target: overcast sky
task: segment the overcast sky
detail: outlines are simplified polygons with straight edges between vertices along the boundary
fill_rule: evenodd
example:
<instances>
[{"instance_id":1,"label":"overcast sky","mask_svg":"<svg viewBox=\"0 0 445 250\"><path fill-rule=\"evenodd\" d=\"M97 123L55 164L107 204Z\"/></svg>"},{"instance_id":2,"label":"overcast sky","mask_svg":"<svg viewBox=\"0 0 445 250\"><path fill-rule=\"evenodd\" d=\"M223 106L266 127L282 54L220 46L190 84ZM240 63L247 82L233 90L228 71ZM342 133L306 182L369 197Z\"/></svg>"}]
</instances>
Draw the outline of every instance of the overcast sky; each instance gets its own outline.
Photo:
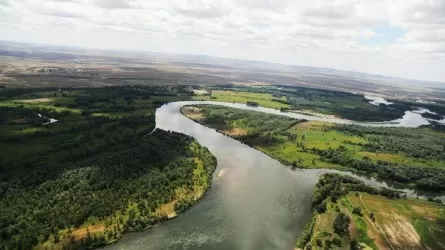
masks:
<instances>
[{"instance_id":1,"label":"overcast sky","mask_svg":"<svg viewBox=\"0 0 445 250\"><path fill-rule=\"evenodd\" d=\"M210 55L308 66L325 67L401 77L445 82L445 0L226 0L32 0L0 0L0 40L6 40L99 48L122 49Z\"/></svg>"}]
</instances>

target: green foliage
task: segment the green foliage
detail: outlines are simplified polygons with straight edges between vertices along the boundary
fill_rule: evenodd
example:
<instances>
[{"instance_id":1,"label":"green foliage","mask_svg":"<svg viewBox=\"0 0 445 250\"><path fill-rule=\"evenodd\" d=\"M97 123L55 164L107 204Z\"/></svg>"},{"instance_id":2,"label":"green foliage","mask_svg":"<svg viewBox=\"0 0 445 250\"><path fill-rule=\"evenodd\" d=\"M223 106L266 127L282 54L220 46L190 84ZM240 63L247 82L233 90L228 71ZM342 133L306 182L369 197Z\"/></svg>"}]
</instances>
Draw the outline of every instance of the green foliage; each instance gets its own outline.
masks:
<instances>
[{"instance_id":1,"label":"green foliage","mask_svg":"<svg viewBox=\"0 0 445 250\"><path fill-rule=\"evenodd\" d=\"M342 242L341 238L340 238L336 236L332 239L332 244L338 246L338 247L342 247Z\"/></svg>"},{"instance_id":2,"label":"green foliage","mask_svg":"<svg viewBox=\"0 0 445 250\"><path fill-rule=\"evenodd\" d=\"M210 105L200 105L204 119L202 123L218 130L227 132L237 139L266 153L292 168L303 167L308 167L345 169L371 173L380 177L403 183L412 184L421 189L437 191L445 191L445 173L442 168L445 160L445 134L428 128L378 128L350 125L319 124L312 122L305 122L285 117L257 112ZM381 160L371 159L368 155L360 156L364 149L373 157L382 152L387 153L387 160ZM244 133L237 135L230 134L230 130L241 129ZM323 211L323 207L319 206L320 212ZM411 156L408 160L406 156ZM416 164L426 162L421 165Z\"/></svg>"},{"instance_id":3,"label":"green foliage","mask_svg":"<svg viewBox=\"0 0 445 250\"><path fill-rule=\"evenodd\" d=\"M323 247L323 243L321 239L316 239L316 243L318 247Z\"/></svg>"},{"instance_id":4,"label":"green foliage","mask_svg":"<svg viewBox=\"0 0 445 250\"><path fill-rule=\"evenodd\" d=\"M307 224L305 229L301 235L300 236L296 244L297 247L301 248L305 248L306 245L310 242L313 232L316 220L315 216L314 218L313 216L309 224Z\"/></svg>"},{"instance_id":5,"label":"green foliage","mask_svg":"<svg viewBox=\"0 0 445 250\"><path fill-rule=\"evenodd\" d=\"M349 224L351 220L347 215L341 212L337 215L337 216L333 222L333 225L334 231L336 234L344 236L344 235L348 235L348 230Z\"/></svg>"},{"instance_id":6,"label":"green foliage","mask_svg":"<svg viewBox=\"0 0 445 250\"><path fill-rule=\"evenodd\" d=\"M282 132L297 123L298 121L294 119L277 115L269 115L265 120L264 113L225 107L212 105L199 105L205 118L204 124L208 125L219 130L229 130L233 128L241 128L249 131L250 136L241 139L245 142L259 138L265 138L267 137L273 140L274 136Z\"/></svg>"},{"instance_id":7,"label":"green foliage","mask_svg":"<svg viewBox=\"0 0 445 250\"><path fill-rule=\"evenodd\" d=\"M347 195L350 192L356 191L367 192L374 194L386 195L388 197L396 197L396 191L385 189L377 189L366 185L361 181L349 176L345 175L330 173L322 175L317 183L312 195L312 205L313 215L312 219L298 240L296 247L303 248L307 245L314 234L314 229L316 222L316 215L327 211L327 203L333 204ZM334 236L334 238L330 239L328 245L334 245L341 246L342 244L340 237L348 237L348 228L351 221L350 217L343 212L339 211L336 216L332 224L335 234L339 236ZM327 242L325 240L325 247Z\"/></svg>"},{"instance_id":8,"label":"green foliage","mask_svg":"<svg viewBox=\"0 0 445 250\"><path fill-rule=\"evenodd\" d=\"M349 155L344 153L341 149L333 150L332 149L326 150L312 149L311 152L319 155L323 161L329 162L349 167L356 170L374 173L381 178L385 178L404 183L412 183L421 189L436 191L445 191L445 171L439 168L433 167L423 167L409 166L381 161L373 162L369 160L359 160L351 158Z\"/></svg>"},{"instance_id":9,"label":"green foliage","mask_svg":"<svg viewBox=\"0 0 445 250\"><path fill-rule=\"evenodd\" d=\"M363 216L363 214L361 208L362 207L354 207L352 211L352 213L358 215L359 216Z\"/></svg>"},{"instance_id":10,"label":"green foliage","mask_svg":"<svg viewBox=\"0 0 445 250\"><path fill-rule=\"evenodd\" d=\"M359 244L356 239L351 239L350 244L350 250L361 250L361 248Z\"/></svg>"},{"instance_id":11,"label":"green foliage","mask_svg":"<svg viewBox=\"0 0 445 250\"><path fill-rule=\"evenodd\" d=\"M177 197L177 190L194 191L197 187L204 192L210 187L212 174L216 166L216 160L210 152L188 136L158 129L148 136L155 126L154 112L158 104L152 104L156 98L169 98L169 91L166 96L159 96L165 88L113 87L112 88L63 90L65 97L52 100L48 103L19 103L14 100L6 100L0 108L0 143L2 147L0 177L0 249L27 249L44 244L49 248L56 244L58 249L68 245L74 248L98 247L118 239L124 232L143 230L166 218L167 214L156 212L162 205L177 199L181 199L175 206L176 212L182 212L195 202L194 197ZM30 91L11 91L9 98L22 99L52 97L58 90L42 93L38 89ZM77 231L93 225L104 227L99 231L87 231L86 238L78 239L74 237ZM46 120L35 113L60 120L55 124L42 125ZM201 163L203 170L197 180L195 172ZM77 109L75 113L64 109Z\"/></svg>"},{"instance_id":12,"label":"green foliage","mask_svg":"<svg viewBox=\"0 0 445 250\"><path fill-rule=\"evenodd\" d=\"M373 152L390 152L397 153L401 152L406 155L416 158L418 158L445 160L445 136L443 133L439 133L427 128L405 128L401 127L393 128L390 127L384 128L369 127L353 125L339 125L338 129L343 132L364 137L369 141L362 146L367 150Z\"/></svg>"}]
</instances>

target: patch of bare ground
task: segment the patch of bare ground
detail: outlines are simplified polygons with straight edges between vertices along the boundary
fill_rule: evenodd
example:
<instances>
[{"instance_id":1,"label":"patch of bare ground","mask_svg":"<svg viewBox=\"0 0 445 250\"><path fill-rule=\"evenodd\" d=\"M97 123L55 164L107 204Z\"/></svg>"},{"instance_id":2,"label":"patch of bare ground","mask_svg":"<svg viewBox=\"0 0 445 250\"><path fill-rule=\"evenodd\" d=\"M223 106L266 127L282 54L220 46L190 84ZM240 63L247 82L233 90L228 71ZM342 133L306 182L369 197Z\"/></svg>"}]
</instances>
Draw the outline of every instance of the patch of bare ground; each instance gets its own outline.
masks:
<instances>
[{"instance_id":1,"label":"patch of bare ground","mask_svg":"<svg viewBox=\"0 0 445 250\"><path fill-rule=\"evenodd\" d=\"M382 238L382 235L377 227L377 225L368 218L365 219L367 220L369 225L372 225L372 227L367 229L369 230L367 231L369 238L373 239L375 243L379 249L391 249L387 242Z\"/></svg>"},{"instance_id":2,"label":"patch of bare ground","mask_svg":"<svg viewBox=\"0 0 445 250\"><path fill-rule=\"evenodd\" d=\"M367 232L369 238L372 239L378 248L379 249L390 249L389 245L386 242L382 237L381 232L380 234L379 230L374 222L366 216L364 218L367 222L368 225ZM351 222L349 226L349 231L351 238L356 238L358 235L358 230L357 226L354 221ZM351 217L354 215L348 210L343 211L345 212ZM353 204L355 203L350 202Z\"/></svg>"},{"instance_id":3,"label":"patch of bare ground","mask_svg":"<svg viewBox=\"0 0 445 250\"><path fill-rule=\"evenodd\" d=\"M226 134L232 136L240 136L248 134L246 133L248 132L244 129L240 128L231 128L233 129L222 131Z\"/></svg>"},{"instance_id":4,"label":"patch of bare ground","mask_svg":"<svg viewBox=\"0 0 445 250\"><path fill-rule=\"evenodd\" d=\"M412 205L411 208L417 213L427 219L431 221L433 221L437 219L436 215L440 213L440 209L433 206L427 207L428 206L424 204L423 206Z\"/></svg>"},{"instance_id":5,"label":"patch of bare ground","mask_svg":"<svg viewBox=\"0 0 445 250\"><path fill-rule=\"evenodd\" d=\"M425 249L421 245L420 241L422 240L411 223L403 216L391 213L381 214L389 219L387 220L392 222L389 224L385 224L384 227L387 236L393 246L399 249Z\"/></svg>"},{"instance_id":6,"label":"patch of bare ground","mask_svg":"<svg viewBox=\"0 0 445 250\"><path fill-rule=\"evenodd\" d=\"M17 102L28 103L46 103L51 102L54 100L51 98L37 98L35 99L29 99L17 100Z\"/></svg>"},{"instance_id":7,"label":"patch of bare ground","mask_svg":"<svg viewBox=\"0 0 445 250\"><path fill-rule=\"evenodd\" d=\"M340 119L341 117L334 115L330 115L316 112L309 110L303 109L299 109L301 110L289 110L288 112L296 113L300 114L313 116L325 118L332 119Z\"/></svg>"},{"instance_id":8,"label":"patch of bare ground","mask_svg":"<svg viewBox=\"0 0 445 250\"><path fill-rule=\"evenodd\" d=\"M176 199L172 201L165 204L163 204L157 209L156 210L156 215L161 217L161 216L165 215L169 218L172 218L176 216L177 215L174 206L175 208L175 204L179 201Z\"/></svg>"},{"instance_id":9,"label":"patch of bare ground","mask_svg":"<svg viewBox=\"0 0 445 250\"><path fill-rule=\"evenodd\" d=\"M202 109L199 108L194 106L184 106L186 107L182 107L181 110L184 115L190 119L200 122L204 120L204 117L202 113Z\"/></svg>"},{"instance_id":10,"label":"patch of bare ground","mask_svg":"<svg viewBox=\"0 0 445 250\"><path fill-rule=\"evenodd\" d=\"M80 241L85 238L86 238L88 233L92 234L102 232L105 230L105 226L102 224L96 224L98 225L94 225L77 229L72 232L72 235L75 241Z\"/></svg>"},{"instance_id":11,"label":"patch of bare ground","mask_svg":"<svg viewBox=\"0 0 445 250\"><path fill-rule=\"evenodd\" d=\"M349 225L349 229L348 227L349 234L351 237L352 238L356 238L358 234L358 230L356 225L354 221L350 221L352 222Z\"/></svg>"}]
</instances>

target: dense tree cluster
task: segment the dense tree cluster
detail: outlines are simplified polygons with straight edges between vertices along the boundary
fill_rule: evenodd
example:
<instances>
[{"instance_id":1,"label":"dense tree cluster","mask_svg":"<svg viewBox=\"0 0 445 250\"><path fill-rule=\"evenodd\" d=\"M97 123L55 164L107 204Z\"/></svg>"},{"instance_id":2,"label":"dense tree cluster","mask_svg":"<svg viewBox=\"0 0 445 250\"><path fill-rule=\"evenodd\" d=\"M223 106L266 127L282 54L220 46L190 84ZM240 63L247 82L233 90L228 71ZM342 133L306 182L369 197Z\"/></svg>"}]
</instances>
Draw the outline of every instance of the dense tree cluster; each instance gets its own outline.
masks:
<instances>
[{"instance_id":1,"label":"dense tree cluster","mask_svg":"<svg viewBox=\"0 0 445 250\"><path fill-rule=\"evenodd\" d=\"M349 231L348 230L349 225L351 221L350 217L344 213L342 212L340 212L336 217L333 222L333 224L334 232L339 235L344 236L348 235Z\"/></svg>"},{"instance_id":2,"label":"dense tree cluster","mask_svg":"<svg viewBox=\"0 0 445 250\"><path fill-rule=\"evenodd\" d=\"M154 109L158 106L149 97L146 112L138 112L139 107L132 101L163 92L157 88L142 90L138 87L114 87L97 89L55 90L11 91L11 97L22 98L52 96L54 92L60 97L46 105L16 104L0 108L0 143L14 149L12 156L2 151L0 157L0 249L29 249L42 243L63 244L63 248L97 247L120 237L123 233L148 228L159 221L167 218L167 214L158 211L161 205L178 198L176 193L178 189L193 192L198 186L202 192L210 187L213 172L216 166L216 160L210 152L188 136L159 129L147 136L155 127ZM116 115L108 110L114 100L137 109ZM96 232L87 232L87 238L76 237L76 230L95 224L103 226L103 230ZM195 196L188 198L182 198L175 205L176 212L182 212L195 202ZM54 124L42 125L43 120L36 113L61 120ZM71 109L73 104L83 112L88 111L89 115L83 115L79 112L67 112L63 109L57 109L57 102L59 107ZM204 170L196 177L196 170L201 162Z\"/></svg>"},{"instance_id":3,"label":"dense tree cluster","mask_svg":"<svg viewBox=\"0 0 445 250\"><path fill-rule=\"evenodd\" d=\"M381 161L374 162L369 160L363 159L365 160L354 159L340 149L332 150L334 149L325 150L315 149L315 148L310 151L317 154L325 161L346 166L361 171L373 173L380 177L403 183L412 183L421 189L435 191L445 191L445 172L441 169L434 167L421 167L409 166Z\"/></svg>"},{"instance_id":4,"label":"dense tree cluster","mask_svg":"<svg viewBox=\"0 0 445 250\"><path fill-rule=\"evenodd\" d=\"M205 119L203 123L219 130L229 130L235 125L249 131L253 131L258 134L266 132L269 134L280 133L299 122L294 119L277 115L269 115L268 119L264 119L264 113L245 110L235 110L220 106L199 105L203 108L203 112ZM237 124L230 124L235 120Z\"/></svg>"},{"instance_id":5,"label":"dense tree cluster","mask_svg":"<svg viewBox=\"0 0 445 250\"><path fill-rule=\"evenodd\" d=\"M321 213L326 212L326 202L327 200L331 201L335 203L338 199L346 194L351 191L355 191L366 192L372 194L381 195L390 198L399 198L400 196L399 192L397 191L383 188L381 189L374 188L364 184L365 183L352 177L346 175L336 174L324 174L319 180L313 193L312 200L312 204L314 211Z\"/></svg>"},{"instance_id":6,"label":"dense tree cluster","mask_svg":"<svg viewBox=\"0 0 445 250\"><path fill-rule=\"evenodd\" d=\"M46 178L39 181L35 175L22 176L19 180L14 179L6 183L2 183L0 204L2 211L0 218L0 237L3 246L7 248L27 249L40 242L48 240L50 236L65 228L75 228L80 226L89 218L93 217L99 220L104 220L118 211L125 213L128 206L132 203L137 204L139 215L131 217L127 221L123 221L123 231L143 229L157 222L160 218L151 214L161 204L166 203L173 199L175 194L175 189L181 187L193 190L193 171L196 165L191 157L200 157L203 161L210 178L215 166L215 160L208 151L195 146L197 151L188 150L192 143L191 139L178 134L169 133L159 130L149 137L134 144L130 148L109 156L103 156L94 160L88 165L80 164L70 167L53 178ZM35 186L30 184L36 182L41 182Z\"/></svg>"},{"instance_id":7,"label":"dense tree cluster","mask_svg":"<svg viewBox=\"0 0 445 250\"><path fill-rule=\"evenodd\" d=\"M385 128L368 127L353 125L339 125L338 129L346 133L360 136L368 139L369 143L363 145L368 151L375 152L387 152L402 153L411 157L420 158L445 160L445 139L444 135L436 132L427 128L421 128L419 129L398 127L394 128L389 127Z\"/></svg>"}]
</instances>

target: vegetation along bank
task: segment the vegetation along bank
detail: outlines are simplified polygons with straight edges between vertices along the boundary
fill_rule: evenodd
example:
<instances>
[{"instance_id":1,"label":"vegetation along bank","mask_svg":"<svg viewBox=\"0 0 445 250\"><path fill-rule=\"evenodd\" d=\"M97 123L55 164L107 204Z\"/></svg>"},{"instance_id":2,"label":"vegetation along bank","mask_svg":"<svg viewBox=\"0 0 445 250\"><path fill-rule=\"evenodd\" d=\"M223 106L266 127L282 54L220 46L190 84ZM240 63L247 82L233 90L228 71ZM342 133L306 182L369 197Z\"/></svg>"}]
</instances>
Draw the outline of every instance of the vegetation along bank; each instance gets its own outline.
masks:
<instances>
[{"instance_id":1,"label":"vegetation along bank","mask_svg":"<svg viewBox=\"0 0 445 250\"><path fill-rule=\"evenodd\" d=\"M386 179L411 185L420 189L435 191L445 191L445 133L432 127L408 128L396 127L398 128L382 127L377 128L352 125L339 125L321 122L298 120L287 117L259 112L212 105L185 106L182 112L188 117L205 125L215 129L263 152L293 168L321 168L356 171L371 174Z\"/></svg>"}]
</instances>

